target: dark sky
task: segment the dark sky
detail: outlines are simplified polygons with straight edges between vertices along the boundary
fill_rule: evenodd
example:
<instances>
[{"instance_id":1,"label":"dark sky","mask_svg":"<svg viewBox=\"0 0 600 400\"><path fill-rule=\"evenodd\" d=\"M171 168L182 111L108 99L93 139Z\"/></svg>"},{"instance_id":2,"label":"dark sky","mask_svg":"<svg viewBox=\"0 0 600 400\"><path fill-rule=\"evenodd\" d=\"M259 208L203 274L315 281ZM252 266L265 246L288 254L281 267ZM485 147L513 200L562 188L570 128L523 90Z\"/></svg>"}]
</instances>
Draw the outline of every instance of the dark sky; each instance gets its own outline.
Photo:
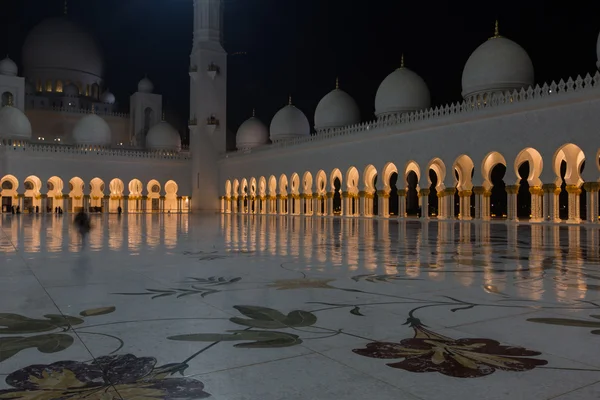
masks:
<instances>
[{"instance_id":1,"label":"dark sky","mask_svg":"<svg viewBox=\"0 0 600 400\"><path fill-rule=\"evenodd\" d=\"M327 0L226 0L225 31L225 48L230 53L243 51L249 54L231 57L229 63L229 129L234 133L255 107L259 118L268 124L276 111L287 103L288 92L292 94L296 106L303 110L312 122L314 110L321 97L334 88L335 79L339 74L341 87L358 101L364 120L372 119L376 89L383 79L399 65L401 54L405 53L406 65L422 76L429 86L435 106L460 99L462 69L471 52L493 34L494 19L499 18L501 34L521 44L532 58L538 83L595 71L597 37L600 30L600 1L574 1L567 3L533 0L490 2L473 1ZM157 92L163 94L167 118L175 125L183 127L188 118L189 86L188 66L192 40L192 0L69 0L69 15L86 26L99 41L106 60L105 82L116 95L124 111L128 109L129 97L145 72L153 80ZM13 59L20 61L22 44L28 31L44 18L62 14L62 0L0 0L0 54L9 53Z\"/></svg>"}]
</instances>

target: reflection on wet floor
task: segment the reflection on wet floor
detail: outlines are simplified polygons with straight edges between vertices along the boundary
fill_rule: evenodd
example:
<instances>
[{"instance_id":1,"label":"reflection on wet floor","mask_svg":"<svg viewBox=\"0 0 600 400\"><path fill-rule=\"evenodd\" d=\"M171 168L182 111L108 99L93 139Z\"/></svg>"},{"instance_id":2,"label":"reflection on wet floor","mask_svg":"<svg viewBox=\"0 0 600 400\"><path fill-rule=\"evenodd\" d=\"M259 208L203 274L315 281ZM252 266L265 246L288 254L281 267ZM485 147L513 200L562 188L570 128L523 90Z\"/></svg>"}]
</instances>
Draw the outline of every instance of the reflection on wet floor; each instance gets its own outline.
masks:
<instances>
[{"instance_id":1,"label":"reflection on wet floor","mask_svg":"<svg viewBox=\"0 0 600 400\"><path fill-rule=\"evenodd\" d=\"M600 363L595 354L600 327L600 226L489 223L240 215L92 215L92 231L84 246L69 215L2 215L0 226L0 398L31 399L63 392L62 379L85 378L76 371L117 374L127 385L101 381L109 399L150 398L199 398L276 400L314 398L445 400L449 398L526 399L600 398ZM99 383L88 374L80 389L91 395ZM99 370L97 359L119 362ZM153 393L146 392L149 376L153 377ZM185 379L161 373L168 370ZM559 397L573 391L577 396Z\"/></svg>"}]
</instances>

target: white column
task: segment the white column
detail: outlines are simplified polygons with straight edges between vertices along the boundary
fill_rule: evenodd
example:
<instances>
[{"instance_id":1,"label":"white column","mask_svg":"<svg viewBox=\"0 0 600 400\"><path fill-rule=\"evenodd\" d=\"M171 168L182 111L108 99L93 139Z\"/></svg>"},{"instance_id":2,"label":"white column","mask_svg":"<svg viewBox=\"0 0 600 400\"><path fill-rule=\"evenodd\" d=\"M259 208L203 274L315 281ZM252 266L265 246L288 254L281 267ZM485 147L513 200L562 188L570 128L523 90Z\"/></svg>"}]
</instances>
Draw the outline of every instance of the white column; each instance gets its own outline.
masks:
<instances>
[{"instance_id":1,"label":"white column","mask_svg":"<svg viewBox=\"0 0 600 400\"><path fill-rule=\"evenodd\" d=\"M519 185L506 185L507 198L508 202L507 203L507 220L511 221L518 222L517 211L517 194L519 189Z\"/></svg>"},{"instance_id":2,"label":"white column","mask_svg":"<svg viewBox=\"0 0 600 400\"><path fill-rule=\"evenodd\" d=\"M598 192L600 188L600 183L594 182L586 182L583 186L586 191L586 221L592 223L598 223Z\"/></svg>"},{"instance_id":3,"label":"white column","mask_svg":"<svg viewBox=\"0 0 600 400\"><path fill-rule=\"evenodd\" d=\"M421 189L419 193L421 209L421 219L429 219L428 209L429 207L429 201L428 197L430 193L430 189Z\"/></svg>"},{"instance_id":4,"label":"white column","mask_svg":"<svg viewBox=\"0 0 600 400\"><path fill-rule=\"evenodd\" d=\"M398 218L406 218L406 200L407 191L405 190L399 190L397 191L398 197Z\"/></svg>"},{"instance_id":5,"label":"white column","mask_svg":"<svg viewBox=\"0 0 600 400\"><path fill-rule=\"evenodd\" d=\"M569 185L565 188L568 194L568 218L567 222L575 224L581 222L580 215L580 199L581 189L577 186L573 185Z\"/></svg>"}]
</instances>

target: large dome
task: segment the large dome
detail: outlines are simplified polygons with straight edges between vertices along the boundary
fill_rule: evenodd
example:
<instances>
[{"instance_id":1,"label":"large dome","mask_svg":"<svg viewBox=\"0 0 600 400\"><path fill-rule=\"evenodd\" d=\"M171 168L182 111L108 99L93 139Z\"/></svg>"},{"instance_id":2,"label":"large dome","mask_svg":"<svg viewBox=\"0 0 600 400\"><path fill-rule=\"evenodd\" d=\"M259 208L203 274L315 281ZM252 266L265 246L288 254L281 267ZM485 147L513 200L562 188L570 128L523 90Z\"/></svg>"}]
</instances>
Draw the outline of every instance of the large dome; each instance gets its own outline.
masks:
<instances>
[{"instance_id":1,"label":"large dome","mask_svg":"<svg viewBox=\"0 0 600 400\"><path fill-rule=\"evenodd\" d=\"M291 103L291 98L290 100L290 104L278 111L271 121L270 130L270 137L273 142L302 137L310 136L310 125L308 120L304 113L293 105Z\"/></svg>"},{"instance_id":2,"label":"large dome","mask_svg":"<svg viewBox=\"0 0 600 400\"><path fill-rule=\"evenodd\" d=\"M425 82L418 74L407 68L403 65L387 76L381 84L378 89L375 100L375 113L377 117L393 114L410 112L425 109L430 107L430 92Z\"/></svg>"},{"instance_id":3,"label":"large dome","mask_svg":"<svg viewBox=\"0 0 600 400\"><path fill-rule=\"evenodd\" d=\"M262 145L267 144L269 140L269 131L264 123L254 116L244 122L239 128L236 135L236 146L238 150L247 150Z\"/></svg>"},{"instance_id":4,"label":"large dome","mask_svg":"<svg viewBox=\"0 0 600 400\"><path fill-rule=\"evenodd\" d=\"M339 89L339 87L336 83L336 88L323 97L317 106L314 117L315 125L315 129L318 131L325 129L341 127L356 124L360 122L360 111L354 99L344 91Z\"/></svg>"},{"instance_id":5,"label":"large dome","mask_svg":"<svg viewBox=\"0 0 600 400\"><path fill-rule=\"evenodd\" d=\"M462 95L466 99L476 94L518 90L534 84L534 70L532 62L526 51L519 45L511 40L500 36L497 31L495 35L476 49L469 58L464 68L462 78Z\"/></svg>"},{"instance_id":6,"label":"large dome","mask_svg":"<svg viewBox=\"0 0 600 400\"><path fill-rule=\"evenodd\" d=\"M99 82L102 78L103 62L100 50L92 36L66 17L45 19L31 31L25 41L23 48L23 56L24 74L28 79L53 80L68 80L84 84L91 84Z\"/></svg>"},{"instance_id":7,"label":"large dome","mask_svg":"<svg viewBox=\"0 0 600 400\"><path fill-rule=\"evenodd\" d=\"M29 140L31 139L32 129L30 122L23 112L17 108L9 105L7 105L0 109L0 138L6 139Z\"/></svg>"},{"instance_id":8,"label":"large dome","mask_svg":"<svg viewBox=\"0 0 600 400\"><path fill-rule=\"evenodd\" d=\"M179 152L181 149L181 137L175 128L165 121L161 121L149 130L146 137L146 148L150 150L162 150Z\"/></svg>"},{"instance_id":9,"label":"large dome","mask_svg":"<svg viewBox=\"0 0 600 400\"><path fill-rule=\"evenodd\" d=\"M90 145L109 146L111 143L111 131L110 127L105 120L95 114L89 114L79 120L73 128L73 140L76 145Z\"/></svg>"}]
</instances>

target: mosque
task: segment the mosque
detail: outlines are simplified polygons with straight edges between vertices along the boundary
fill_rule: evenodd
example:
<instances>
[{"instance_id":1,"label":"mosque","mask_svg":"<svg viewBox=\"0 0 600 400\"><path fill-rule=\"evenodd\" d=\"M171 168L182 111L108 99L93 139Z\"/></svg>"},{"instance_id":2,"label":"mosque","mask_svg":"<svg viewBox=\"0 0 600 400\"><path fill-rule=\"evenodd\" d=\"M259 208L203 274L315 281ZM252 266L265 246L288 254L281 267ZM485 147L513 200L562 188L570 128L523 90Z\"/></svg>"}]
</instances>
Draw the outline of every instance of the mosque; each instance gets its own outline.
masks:
<instances>
[{"instance_id":1,"label":"mosque","mask_svg":"<svg viewBox=\"0 0 600 400\"><path fill-rule=\"evenodd\" d=\"M102 57L92 38L66 17L45 20L31 32L24 44L22 74L8 57L0 63L0 90L3 106L0 112L0 167L2 207L5 212L17 203L23 211L38 207L44 212L60 205L66 212L91 209L107 212L162 212L219 211L223 213L361 217L481 220L502 219L514 222L597 223L599 214L600 162L600 72L536 86L532 61L521 45L501 35L498 27L465 61L462 79L462 102L432 106L428 84L403 62L382 81L374 100L375 118L362 118L355 100L337 84L318 103L312 128L306 115L294 105L292 97L267 125L254 115L240 126L236 134L237 152L227 152L227 54L222 46L223 0L193 0L194 33L190 64L190 147L183 149L178 132L162 118L162 100L147 77L141 80L130 100L130 115L114 113L115 100L102 78ZM600 37L596 50L600 61Z\"/></svg>"}]
</instances>

